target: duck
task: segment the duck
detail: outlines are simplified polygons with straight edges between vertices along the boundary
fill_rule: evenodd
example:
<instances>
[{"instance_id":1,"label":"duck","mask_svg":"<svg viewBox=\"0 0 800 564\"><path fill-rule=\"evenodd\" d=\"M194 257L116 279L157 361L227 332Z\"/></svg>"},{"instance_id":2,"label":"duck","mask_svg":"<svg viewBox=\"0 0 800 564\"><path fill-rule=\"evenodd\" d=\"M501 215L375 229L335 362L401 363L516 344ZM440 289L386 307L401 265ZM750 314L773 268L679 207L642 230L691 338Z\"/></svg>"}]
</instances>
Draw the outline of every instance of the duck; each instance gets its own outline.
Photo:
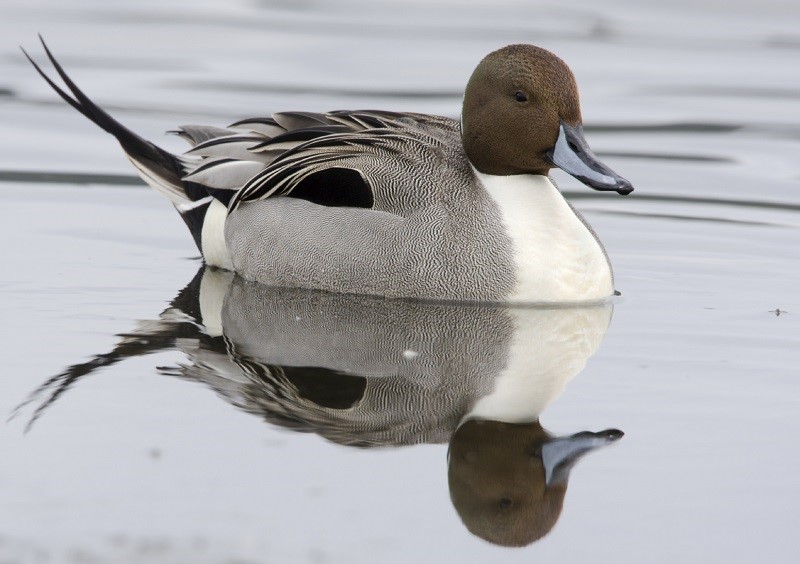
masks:
<instances>
[{"instance_id":1,"label":"duck","mask_svg":"<svg viewBox=\"0 0 800 564\"><path fill-rule=\"evenodd\" d=\"M460 120L429 114L371 110L317 112L289 111L240 120L227 127L187 124L172 131L190 143L187 153L176 155L133 133L91 100L71 79L40 36L44 52L66 88L59 86L23 48L24 54L36 70L64 101L115 138L142 179L174 204L208 266L235 272L246 280L276 286L438 301L521 303L585 302L607 299L615 293L612 268L604 247L588 223L563 197L548 173L557 167L594 189L626 195L633 191L632 184L595 157L584 136L577 83L568 65L552 52L531 44L512 44L485 55L467 81Z\"/></svg>"}]
</instances>

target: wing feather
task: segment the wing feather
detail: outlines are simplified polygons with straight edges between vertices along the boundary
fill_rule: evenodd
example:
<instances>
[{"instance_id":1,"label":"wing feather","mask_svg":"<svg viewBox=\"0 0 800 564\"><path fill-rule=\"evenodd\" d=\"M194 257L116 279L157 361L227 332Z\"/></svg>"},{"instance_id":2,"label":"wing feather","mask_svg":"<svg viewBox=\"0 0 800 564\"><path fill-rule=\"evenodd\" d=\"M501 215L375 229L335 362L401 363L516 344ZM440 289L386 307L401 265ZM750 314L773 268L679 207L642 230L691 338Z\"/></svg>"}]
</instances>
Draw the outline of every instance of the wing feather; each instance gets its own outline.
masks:
<instances>
[{"instance_id":1,"label":"wing feather","mask_svg":"<svg viewBox=\"0 0 800 564\"><path fill-rule=\"evenodd\" d=\"M281 112L268 117L248 118L235 122L227 129L198 126L184 126L177 132L194 145L185 155L197 160L189 162L184 180L206 186L233 211L242 203L278 196L295 196L328 205L371 207L375 201L374 182L383 182L381 178L366 172L367 164L390 154L404 162L411 157L402 151L410 143L432 148L441 142L442 132L451 133L457 128L457 121L435 116L368 110L356 111L335 111L324 114L309 112Z\"/></svg>"},{"instance_id":2,"label":"wing feather","mask_svg":"<svg viewBox=\"0 0 800 564\"><path fill-rule=\"evenodd\" d=\"M205 163L189 174L182 178L186 181L190 181L210 188L227 189L237 189L245 184L264 167L263 163L256 161L229 159L222 158Z\"/></svg>"},{"instance_id":3,"label":"wing feather","mask_svg":"<svg viewBox=\"0 0 800 564\"><path fill-rule=\"evenodd\" d=\"M268 137L273 137L281 134L286 133L286 129L278 124L272 117L258 117L256 118L249 118L238 121L228 126L235 129L246 129L256 133L260 133Z\"/></svg>"},{"instance_id":4,"label":"wing feather","mask_svg":"<svg viewBox=\"0 0 800 564\"><path fill-rule=\"evenodd\" d=\"M193 147L212 139L223 137L232 135L229 130L217 127L204 125L183 125L177 129L168 132L176 135L188 141Z\"/></svg>"}]
</instances>

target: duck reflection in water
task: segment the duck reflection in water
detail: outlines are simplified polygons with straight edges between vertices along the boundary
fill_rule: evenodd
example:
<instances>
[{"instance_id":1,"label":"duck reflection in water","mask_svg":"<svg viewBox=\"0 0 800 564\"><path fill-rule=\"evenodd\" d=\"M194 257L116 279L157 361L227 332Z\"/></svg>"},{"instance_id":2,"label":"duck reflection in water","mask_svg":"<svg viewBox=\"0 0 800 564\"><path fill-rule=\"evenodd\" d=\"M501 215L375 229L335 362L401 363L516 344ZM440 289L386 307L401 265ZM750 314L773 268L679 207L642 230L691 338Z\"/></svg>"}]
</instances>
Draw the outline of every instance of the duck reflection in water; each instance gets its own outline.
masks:
<instances>
[{"instance_id":1,"label":"duck reflection in water","mask_svg":"<svg viewBox=\"0 0 800 564\"><path fill-rule=\"evenodd\" d=\"M495 544L522 547L549 533L560 515L571 467L586 453L620 439L622 432L614 429L556 437L543 430L538 417L596 351L611 319L612 306L608 303L577 307L512 308L507 306L421 302L262 286L217 269L203 268L157 320L142 322L136 330L124 335L114 349L85 363L72 365L37 388L23 406L38 402L31 424L82 377L128 358L171 349L183 350L189 361L176 367L159 369L165 374L204 383L231 404L287 429L316 433L332 442L361 448L449 442L448 473L451 499L465 526L474 534Z\"/></svg>"}]
</instances>

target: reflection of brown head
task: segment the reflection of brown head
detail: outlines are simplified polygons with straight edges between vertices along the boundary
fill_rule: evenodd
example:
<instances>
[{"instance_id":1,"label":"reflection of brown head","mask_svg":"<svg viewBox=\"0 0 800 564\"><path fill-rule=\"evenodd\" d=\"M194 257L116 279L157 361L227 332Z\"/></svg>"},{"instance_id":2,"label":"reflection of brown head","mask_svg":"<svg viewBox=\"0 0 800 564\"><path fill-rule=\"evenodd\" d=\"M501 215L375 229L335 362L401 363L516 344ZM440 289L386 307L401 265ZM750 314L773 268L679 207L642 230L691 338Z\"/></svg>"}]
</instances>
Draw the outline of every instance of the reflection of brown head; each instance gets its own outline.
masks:
<instances>
[{"instance_id":1,"label":"reflection of brown head","mask_svg":"<svg viewBox=\"0 0 800 564\"><path fill-rule=\"evenodd\" d=\"M623 436L622 430L610 429L598 432L585 431L569 436L554 438L543 429L538 422L520 424L474 419L466 422L454 433L450 444L448 477L452 502L469 531L487 541L504 546L525 546L541 538L551 530L560 516L570 470L584 454L617 441Z\"/></svg>"},{"instance_id":2,"label":"reflection of brown head","mask_svg":"<svg viewBox=\"0 0 800 564\"><path fill-rule=\"evenodd\" d=\"M567 485L565 481L547 487L544 466L541 456L541 446L552 437L538 423L516 424L479 420L471 420L463 424L453 436L450 444L448 477L452 503L470 532L492 543L507 546L525 546L546 535L559 518Z\"/></svg>"}]
</instances>

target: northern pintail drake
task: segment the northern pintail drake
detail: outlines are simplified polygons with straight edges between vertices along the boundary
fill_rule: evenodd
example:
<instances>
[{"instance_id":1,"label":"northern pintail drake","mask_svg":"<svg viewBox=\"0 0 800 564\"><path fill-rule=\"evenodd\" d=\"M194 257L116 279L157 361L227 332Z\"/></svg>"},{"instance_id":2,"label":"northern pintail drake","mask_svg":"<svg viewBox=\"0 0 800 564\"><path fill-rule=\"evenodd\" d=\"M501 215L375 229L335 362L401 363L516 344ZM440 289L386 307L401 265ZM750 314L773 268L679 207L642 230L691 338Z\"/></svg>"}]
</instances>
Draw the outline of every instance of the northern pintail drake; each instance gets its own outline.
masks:
<instances>
[{"instance_id":1,"label":"northern pintail drake","mask_svg":"<svg viewBox=\"0 0 800 564\"><path fill-rule=\"evenodd\" d=\"M568 66L550 51L531 45L511 45L490 53L481 61L466 84L461 121L433 115L379 111L286 112L238 121L227 128L187 125L175 131L193 146L184 156L173 155L125 128L86 96L69 77L43 42L47 55L71 94L60 87L25 53L38 72L67 103L116 138L143 180L170 199L181 215L208 265L234 271L247 279L271 285L420 299L507 302L572 302L604 299L614 293L612 269L601 243L583 218L566 202L547 174L557 166L596 190L630 193L634 187L595 158L584 139L576 82Z\"/></svg>"}]
</instances>

